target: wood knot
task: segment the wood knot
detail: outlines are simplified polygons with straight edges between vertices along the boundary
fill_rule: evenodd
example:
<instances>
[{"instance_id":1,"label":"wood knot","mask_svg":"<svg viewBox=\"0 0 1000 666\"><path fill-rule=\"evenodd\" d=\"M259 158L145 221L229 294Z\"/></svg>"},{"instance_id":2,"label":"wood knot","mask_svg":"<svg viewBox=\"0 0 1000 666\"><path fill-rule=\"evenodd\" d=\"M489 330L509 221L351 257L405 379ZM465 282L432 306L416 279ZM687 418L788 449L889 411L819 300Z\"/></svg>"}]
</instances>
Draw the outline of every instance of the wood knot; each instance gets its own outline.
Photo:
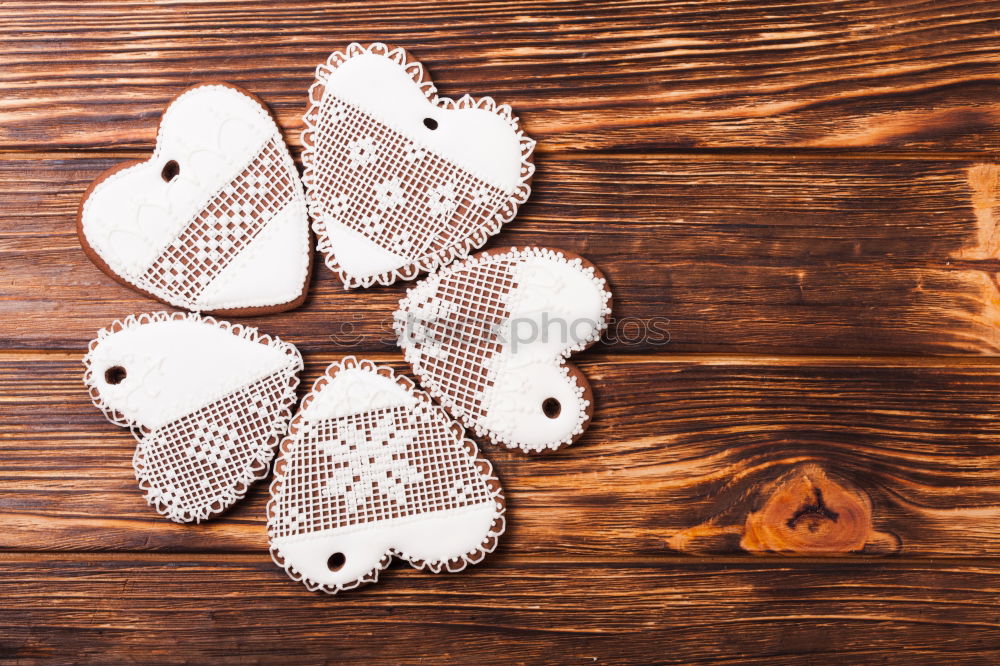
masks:
<instances>
[{"instance_id":1,"label":"wood knot","mask_svg":"<svg viewBox=\"0 0 1000 666\"><path fill-rule=\"evenodd\" d=\"M812 555L841 555L846 553L887 554L899 551L902 543L894 534L874 530L873 504L867 493L842 480L834 481L818 464L807 464L793 468L769 483L753 483L745 490L733 496L728 506L709 520L671 534L666 540L667 547L675 551L693 554L727 553L738 548L746 552Z\"/></svg>"},{"instance_id":2,"label":"wood knot","mask_svg":"<svg viewBox=\"0 0 1000 666\"><path fill-rule=\"evenodd\" d=\"M825 554L859 552L871 543L880 545L888 540L894 542L894 537L876 532L873 526L871 502L866 493L853 488L848 488L830 479L820 466L810 465L796 471L771 485L769 495L761 510L748 514L739 546L750 552L778 552L800 554Z\"/></svg>"}]
</instances>

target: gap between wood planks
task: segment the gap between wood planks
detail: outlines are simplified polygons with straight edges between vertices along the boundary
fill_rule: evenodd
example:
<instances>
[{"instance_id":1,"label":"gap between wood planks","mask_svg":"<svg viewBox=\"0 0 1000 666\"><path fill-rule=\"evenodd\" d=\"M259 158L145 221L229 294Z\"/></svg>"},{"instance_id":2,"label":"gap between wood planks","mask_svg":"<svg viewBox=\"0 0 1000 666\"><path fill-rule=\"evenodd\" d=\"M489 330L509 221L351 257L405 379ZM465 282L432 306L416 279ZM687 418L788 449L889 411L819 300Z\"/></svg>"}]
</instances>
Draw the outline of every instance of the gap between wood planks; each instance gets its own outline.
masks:
<instances>
[{"instance_id":1,"label":"gap between wood planks","mask_svg":"<svg viewBox=\"0 0 1000 666\"><path fill-rule=\"evenodd\" d=\"M812 557L785 555L739 555L685 556L665 552L660 556L631 557L611 554L603 556L586 555L544 556L503 554L504 566L521 566L576 565L632 567L685 566L700 568L726 566L758 566L762 568L797 568L828 564L837 566L854 565L869 567L874 565L882 569L910 569L916 567L942 569L977 566L993 569L1000 567L1000 559L988 557L948 556L918 557L878 557L855 555ZM119 550L111 551L54 551L25 549L0 551L0 566L7 564L50 562L102 562L139 561L154 563L195 562L257 564L269 560L268 553L209 551L163 552Z\"/></svg>"},{"instance_id":2,"label":"gap between wood planks","mask_svg":"<svg viewBox=\"0 0 1000 666\"><path fill-rule=\"evenodd\" d=\"M749 158L766 159L778 162L790 162L822 159L852 161L952 161L959 162L1000 160L1000 150L958 151L929 152L916 150L886 151L876 149L852 151L839 149L809 148L780 149L768 147L750 147L742 149L726 148L695 148L688 150L673 147L661 150L650 150L648 145L633 151L589 149L547 152L542 155L542 161L561 162L590 157L603 157L613 159L632 159L646 157L684 161L694 161L709 157L715 161L745 161ZM0 147L0 159L31 159L104 158L127 160L141 160L149 158L153 150L152 144L148 149L52 148L43 151ZM302 152L300 148L288 146L295 158Z\"/></svg>"},{"instance_id":3,"label":"gap between wood planks","mask_svg":"<svg viewBox=\"0 0 1000 666\"><path fill-rule=\"evenodd\" d=\"M599 353L584 352L573 355L569 360L574 363L601 364L626 363L630 365L641 363L659 364L664 363L710 365L757 365L766 366L833 365L855 365L933 367L1000 366L1000 356L970 355L899 356L881 355L805 355L682 353L644 351L635 354L607 352ZM78 351L47 349L0 349L0 362L65 361L70 362L81 361L86 350L82 348ZM307 353L310 358L338 358L349 355L360 356L376 362L403 362L402 352L395 353L331 350Z\"/></svg>"}]
</instances>

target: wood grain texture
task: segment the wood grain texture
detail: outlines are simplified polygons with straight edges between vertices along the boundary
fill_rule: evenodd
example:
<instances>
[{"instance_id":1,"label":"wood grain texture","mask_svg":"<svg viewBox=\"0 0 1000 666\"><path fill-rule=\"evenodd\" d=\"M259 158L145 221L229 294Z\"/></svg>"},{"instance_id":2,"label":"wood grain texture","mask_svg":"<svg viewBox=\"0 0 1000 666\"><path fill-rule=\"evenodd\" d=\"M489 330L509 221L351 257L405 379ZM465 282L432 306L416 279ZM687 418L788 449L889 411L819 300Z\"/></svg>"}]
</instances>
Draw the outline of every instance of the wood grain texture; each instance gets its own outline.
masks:
<instances>
[{"instance_id":1,"label":"wood grain texture","mask_svg":"<svg viewBox=\"0 0 1000 666\"><path fill-rule=\"evenodd\" d=\"M833 358L804 360L651 356L609 357L585 352L579 365L593 383L598 404L592 426L577 444L551 456L530 457L489 446L486 450L506 488L510 524L500 549L521 556L650 556L669 552L700 555L789 550L801 553L840 552L946 557L995 555L1000 549L1000 484L995 471L1000 461L1000 405L1000 364L974 362L955 367L953 360L859 361ZM266 544L263 516L267 493L263 483L224 517L201 526L181 526L164 521L148 507L136 490L130 463L135 442L127 432L106 422L83 391L77 359L30 356L0 360L0 394L7 395L0 421L5 462L0 477L0 549L260 552ZM818 540L819 547L747 546L748 529L769 525L749 516L766 509L776 482L805 472L824 493L834 518L807 509L815 502L813 493L797 490L775 514L772 523L794 522L785 535L804 535L833 526L836 533L862 523L850 514L858 509L829 488L833 485L856 493L869 512L861 542L845 549L834 533ZM308 386L338 354L310 354L302 386ZM398 356L374 358L404 370Z\"/></svg>"},{"instance_id":2,"label":"wood grain texture","mask_svg":"<svg viewBox=\"0 0 1000 666\"><path fill-rule=\"evenodd\" d=\"M381 40L406 47L428 66L443 95L488 94L512 105L539 142L539 153L567 150L623 150L773 147L994 150L998 143L1000 44L996 39L1000 8L995 3L949 0L941 2L829 1L785 3L665 2L580 3L570 2L407 3L251 2L232 0L212 3L5 3L0 79L5 95L0 110L0 147L32 149L149 147L157 119L167 101L195 81L221 79L255 92L271 104L292 142L298 144L306 92L316 65L348 42Z\"/></svg>"},{"instance_id":3,"label":"wood grain texture","mask_svg":"<svg viewBox=\"0 0 1000 666\"><path fill-rule=\"evenodd\" d=\"M14 603L0 607L0 655L17 661L46 660L105 663L111 654L128 661L209 661L216 663L331 660L346 662L550 663L555 662L662 663L743 662L781 664L845 660L851 663L893 663L904 653L908 663L981 664L999 658L1000 620L996 609L1000 572L995 565L962 563L941 565L906 562L785 562L734 561L723 564L669 560L582 561L576 564L533 558L496 558L459 575L435 575L395 566L385 573L385 583L356 592L349 598L330 598L291 584L263 554L232 556L7 557L0 559L0 575Z\"/></svg>"},{"instance_id":4,"label":"wood grain texture","mask_svg":"<svg viewBox=\"0 0 1000 666\"><path fill-rule=\"evenodd\" d=\"M1000 165L1000 5L989 0L769 2L360 2L215 0L210 2L0 2L0 600L0 662L443 662L994 663L1000 660L1000 447ZM165 103L189 84L216 78L243 86L271 104L297 157L305 96L315 65L352 40L382 40L408 48L427 65L443 95L490 95L512 105L538 144L535 192L516 220L487 247L540 243L581 253L607 273L615 293L617 336L578 358L597 391L595 422L580 443L552 456L531 458L485 446L507 490L510 526L497 552L463 574L437 576L394 565L380 584L333 599L305 591L268 560L264 524L265 484L221 518L200 526L168 524L144 504L131 473L132 438L92 408L81 383L83 349L98 329L118 317L163 307L113 283L84 257L73 231L75 209L88 182L109 165L149 154ZM317 265L309 300L297 312L244 320L298 344L307 357L304 388L333 360L353 351L405 370L388 329L389 318L406 285L346 293L329 270ZM669 338L635 340L636 326L661 322Z\"/></svg>"},{"instance_id":5,"label":"wood grain texture","mask_svg":"<svg viewBox=\"0 0 1000 666\"><path fill-rule=\"evenodd\" d=\"M761 158L716 159L652 156L554 157L541 162L533 196L517 219L486 246L544 244L583 254L606 272L615 294L615 324L604 348L622 353L669 350L716 353L989 354L1000 353L997 226L1000 221L1000 172L990 163L929 159L888 160L802 159L793 162ZM120 316L164 307L118 284L100 272L80 250L72 222L81 195L90 180L117 159L50 156L40 160L23 157L0 161L0 260L4 264L0 298L0 347L81 350L98 330ZM306 308L280 315L245 319L270 333L289 337L304 350L387 351L395 349L390 316L410 283L348 292L323 264L317 265ZM59 327L51 327L52 312L59 312Z\"/></svg>"}]
</instances>

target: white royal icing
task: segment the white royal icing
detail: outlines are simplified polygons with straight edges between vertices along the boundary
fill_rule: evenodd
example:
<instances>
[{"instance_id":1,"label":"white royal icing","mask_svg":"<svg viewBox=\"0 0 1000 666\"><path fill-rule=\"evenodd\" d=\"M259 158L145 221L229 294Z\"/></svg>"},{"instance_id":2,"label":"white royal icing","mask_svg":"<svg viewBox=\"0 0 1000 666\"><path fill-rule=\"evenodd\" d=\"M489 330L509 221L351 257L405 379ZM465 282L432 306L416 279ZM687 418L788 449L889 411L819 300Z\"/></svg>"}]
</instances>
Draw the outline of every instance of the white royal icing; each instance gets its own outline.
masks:
<instances>
[{"instance_id":1,"label":"white royal icing","mask_svg":"<svg viewBox=\"0 0 1000 666\"><path fill-rule=\"evenodd\" d=\"M399 406L412 407L416 402L416 397L392 378L375 374L370 371L356 367L342 368L338 373L336 379L313 394L310 404L300 412L305 421L317 421L342 417L360 413Z\"/></svg>"},{"instance_id":2,"label":"white royal icing","mask_svg":"<svg viewBox=\"0 0 1000 666\"><path fill-rule=\"evenodd\" d=\"M514 128L501 116L489 111L473 108L442 108L430 100L421 88L399 64L384 55L366 52L346 60L326 77L324 99L330 96L340 97L361 107L367 112L393 127L412 140L459 164L501 188L511 191L520 184L521 153L519 136ZM424 126L424 119L429 117L437 121L439 126L432 130Z\"/></svg>"},{"instance_id":3,"label":"white royal icing","mask_svg":"<svg viewBox=\"0 0 1000 666\"><path fill-rule=\"evenodd\" d=\"M200 318L169 319L165 318L107 333L88 354L87 363L93 370L93 385L99 390L105 406L123 415L127 421L155 429L258 379L277 372L288 364L285 348L265 345L235 336L227 329L206 323ZM123 367L127 373L125 379L116 385L108 383L104 371L115 366Z\"/></svg>"},{"instance_id":4,"label":"white royal icing","mask_svg":"<svg viewBox=\"0 0 1000 666\"><path fill-rule=\"evenodd\" d=\"M268 507L268 530L273 560L310 589L333 593L375 581L394 555L431 571L457 571L491 553L504 529L502 491L488 464L459 426L404 378L396 378L390 369L349 357L330 366L312 388L281 447ZM332 557L339 557L338 566L331 566Z\"/></svg>"},{"instance_id":5,"label":"white royal icing","mask_svg":"<svg viewBox=\"0 0 1000 666\"><path fill-rule=\"evenodd\" d=\"M148 502L167 517L178 522L200 521L220 512L242 497L252 482L266 475L276 445L290 421L302 359L295 347L250 328L191 314L163 312L131 316L99 332L83 361L86 368L84 381L96 406L115 424L131 428L137 442L133 468Z\"/></svg>"},{"instance_id":6,"label":"white royal icing","mask_svg":"<svg viewBox=\"0 0 1000 666\"><path fill-rule=\"evenodd\" d=\"M508 106L466 96L456 100L438 96L419 62L411 61L403 50L376 43L366 47L353 43L317 68L316 81L310 89L311 107L303 118L307 127L304 137L305 183L319 246L329 267L340 275L347 288L407 279L468 254L512 218L531 192L528 183L535 170L530 158L535 142L524 135Z\"/></svg>"},{"instance_id":7,"label":"white royal icing","mask_svg":"<svg viewBox=\"0 0 1000 666\"><path fill-rule=\"evenodd\" d=\"M492 503L482 503L473 506L424 514L414 518L410 517L387 520L376 523L328 530L299 537L286 537L272 540L271 547L281 553L283 560L295 569L304 581L310 581L310 589L348 589L351 582L363 579L377 566L387 551L405 552L413 560L443 562L478 548L484 533L488 533L495 519L496 511ZM342 569L332 572L327 565L328 558L336 551L345 554L345 563Z\"/></svg>"},{"instance_id":8,"label":"white royal icing","mask_svg":"<svg viewBox=\"0 0 1000 666\"><path fill-rule=\"evenodd\" d=\"M329 220L326 224L325 242L332 248L337 248L337 258L341 270L349 275L366 276L378 275L387 272L391 272L408 261L406 257L387 250L365 238L362 234L334 220Z\"/></svg>"},{"instance_id":9,"label":"white royal icing","mask_svg":"<svg viewBox=\"0 0 1000 666\"><path fill-rule=\"evenodd\" d=\"M204 302L225 303L226 307L237 308L250 307L264 303L284 303L302 292L305 277L303 273L288 270L289 259L312 251L308 244L308 236L302 234L302 220L305 215L304 202L296 201L280 211L252 242L206 288L202 296Z\"/></svg>"},{"instance_id":10,"label":"white royal icing","mask_svg":"<svg viewBox=\"0 0 1000 666\"><path fill-rule=\"evenodd\" d=\"M294 301L304 291L310 252L306 205L298 175L279 130L268 113L256 100L229 86L209 84L190 89L173 101L164 113L152 158L119 171L98 182L81 208L81 231L87 243L108 267L125 281L173 305L195 311L274 306ZM266 268L272 278L266 291L242 282L255 271L233 269L251 247L260 258L271 260ZM211 232L205 241L194 244L190 236L206 218L214 225L217 219L234 222L231 228ZM198 275L171 276L171 269L188 263L179 256L192 257L206 267ZM170 161L179 165L175 179L165 182L162 172ZM268 233L275 224L286 227L280 235ZM261 246L273 242L276 247L268 249Z\"/></svg>"},{"instance_id":11,"label":"white royal icing","mask_svg":"<svg viewBox=\"0 0 1000 666\"><path fill-rule=\"evenodd\" d=\"M566 368L565 357L597 341L606 326L611 296L605 281L579 259L567 259L561 252L539 248L513 249L507 253L483 253L432 275L410 289L395 315L395 326L406 357L425 388L470 429L506 446L534 453L569 444L582 432L591 411L584 385ZM542 407L550 398L559 402L558 414L548 413Z\"/></svg>"}]
</instances>

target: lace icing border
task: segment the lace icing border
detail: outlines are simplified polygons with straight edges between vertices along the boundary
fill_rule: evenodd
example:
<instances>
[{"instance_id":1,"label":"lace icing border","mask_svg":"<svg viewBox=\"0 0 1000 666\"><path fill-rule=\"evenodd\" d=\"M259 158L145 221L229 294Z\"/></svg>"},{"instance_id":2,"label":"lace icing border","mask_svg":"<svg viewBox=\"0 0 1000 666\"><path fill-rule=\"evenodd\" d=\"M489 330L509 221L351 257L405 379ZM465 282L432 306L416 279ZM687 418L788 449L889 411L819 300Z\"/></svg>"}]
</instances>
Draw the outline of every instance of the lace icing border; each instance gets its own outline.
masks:
<instances>
[{"instance_id":1,"label":"lace icing border","mask_svg":"<svg viewBox=\"0 0 1000 666\"><path fill-rule=\"evenodd\" d=\"M494 519L488 532L476 550L464 553L451 560L422 560L414 558L395 548L389 548L378 563L372 569L353 581L332 586L315 581L305 576L284 559L278 547L271 545L269 550L274 563L285 570L289 577L304 584L311 591L320 591L331 594L354 589L362 585L377 582L381 571L387 568L394 556L407 562L414 568L439 573L445 571L452 573L464 570L467 566L477 564L495 550L506 527L506 503L501 484L494 472L492 463L482 455L475 443L465 435L465 429L442 408L434 403L429 394L419 389L413 381L404 375L397 375L391 367L380 365L366 359L359 359L352 355L331 363L316 381L300 405L299 409L278 449L278 457L269 491L270 495L266 510L269 540L271 535L271 521L277 514L277 497L281 491L285 476L279 467L284 455L290 452L298 432L303 413L312 401L316 393L342 370L356 368L373 372L396 382L419 400L431 406L445 422L450 423L450 430L461 443L476 469L484 478L495 502Z\"/></svg>"},{"instance_id":2,"label":"lace icing border","mask_svg":"<svg viewBox=\"0 0 1000 666\"><path fill-rule=\"evenodd\" d=\"M309 210L313 223L313 230L317 237L317 249L323 253L326 265L341 278L345 289L370 287L376 283L386 286L400 280L412 280L422 272L431 272L436 268L463 257L482 246L516 216L520 206L529 199L535 167L531 158L536 141L525 135L509 105L496 103L492 97L475 98L467 94L457 99L437 95L437 89L430 79L425 80L426 71L421 63L414 59L403 47L392 47L380 42L373 43L366 47L357 42L351 42L344 51L335 51L316 68L315 79L308 91L310 105L303 117L305 125L302 135L303 148L302 159L304 170L301 181L306 185L315 181L312 134L316 129L311 119L322 103L322 94L318 100L315 93L325 86L329 76L344 62L359 55L370 54L388 58L403 68L432 104L444 109L462 109L475 108L489 111L503 118L519 137L521 156L521 181L508 196L506 203L475 233L457 243L419 258L404 266L371 276L355 277L348 274L340 267L333 248L329 242L320 208L306 188Z\"/></svg>"}]
</instances>

